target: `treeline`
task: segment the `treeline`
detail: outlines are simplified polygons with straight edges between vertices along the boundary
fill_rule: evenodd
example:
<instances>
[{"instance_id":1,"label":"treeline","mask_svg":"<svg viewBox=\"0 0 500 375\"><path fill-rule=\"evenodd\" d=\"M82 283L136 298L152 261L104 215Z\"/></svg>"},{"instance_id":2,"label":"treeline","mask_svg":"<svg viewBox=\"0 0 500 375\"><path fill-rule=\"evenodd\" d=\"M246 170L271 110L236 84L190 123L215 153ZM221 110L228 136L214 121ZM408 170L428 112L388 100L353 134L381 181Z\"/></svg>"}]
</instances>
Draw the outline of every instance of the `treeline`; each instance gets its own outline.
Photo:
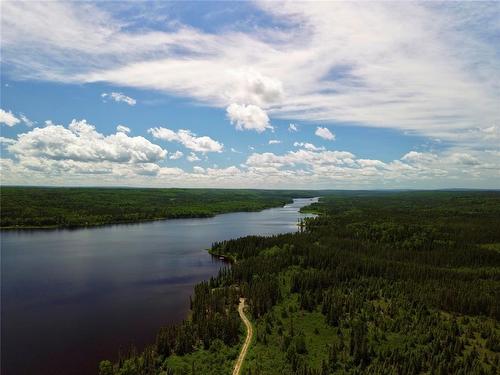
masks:
<instances>
[{"instance_id":1,"label":"treeline","mask_svg":"<svg viewBox=\"0 0 500 375\"><path fill-rule=\"evenodd\" d=\"M78 227L120 223L127 223L170 218L209 217L221 213L239 211L256 211L271 207L281 206L289 202L294 198L312 196L310 192L302 192L259 190L188 189L148 189L126 188L50 188L28 187L11 187L1 186L0 191L0 228Z\"/></svg>"},{"instance_id":2,"label":"treeline","mask_svg":"<svg viewBox=\"0 0 500 375\"><path fill-rule=\"evenodd\" d=\"M99 371L100 375L152 375L162 373L173 374L173 370L164 363L164 359L174 354L181 356L202 348L209 349L214 342L220 341L227 345L231 346L238 343L241 329L241 325L236 306L240 293L235 288L222 288L212 289L206 281L195 286L194 296L191 301L191 318L184 321L180 324L162 327L157 335L155 344L148 347L140 353L133 349L124 355L120 355L119 360L114 364L107 360L100 362Z\"/></svg>"},{"instance_id":3,"label":"treeline","mask_svg":"<svg viewBox=\"0 0 500 375\"><path fill-rule=\"evenodd\" d=\"M439 192L435 193L393 193L389 194L341 193L324 197L315 207L323 215L307 222L305 231L269 237L252 236L215 243L211 252L232 257L237 263L223 269L207 283L196 287L192 321L181 326L199 326L200 316L209 319L198 328L185 331L180 327L167 329L170 352L155 350L158 365L156 371L171 374L214 373L225 373L220 364L225 348L238 345L237 333L231 329L213 330L209 321L218 321L215 315L206 314L209 296L221 294L219 311L234 312L238 293L246 297L253 317L257 341L250 349L243 373L247 375L286 373L304 375L349 374L412 374L419 373L442 374L498 374L500 364L500 193L482 192ZM200 348L214 347L213 341L225 343L216 350L206 351ZM122 365L115 363L112 374L124 374ZM179 343L187 341L191 352L179 350ZM144 352L129 359L134 361L145 356ZM232 341L219 332L231 332ZM185 360L182 367L173 358ZM184 366L188 361L192 368Z\"/></svg>"}]
</instances>

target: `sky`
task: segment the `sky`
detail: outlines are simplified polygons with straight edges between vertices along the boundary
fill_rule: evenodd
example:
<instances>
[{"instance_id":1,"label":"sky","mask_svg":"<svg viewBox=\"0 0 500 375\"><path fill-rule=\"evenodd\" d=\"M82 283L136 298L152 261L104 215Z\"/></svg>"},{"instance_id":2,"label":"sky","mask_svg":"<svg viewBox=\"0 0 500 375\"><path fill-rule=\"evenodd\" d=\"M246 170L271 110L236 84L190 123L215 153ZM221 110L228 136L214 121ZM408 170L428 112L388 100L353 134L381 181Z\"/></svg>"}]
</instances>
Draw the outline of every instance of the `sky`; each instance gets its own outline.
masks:
<instances>
[{"instance_id":1,"label":"sky","mask_svg":"<svg viewBox=\"0 0 500 375\"><path fill-rule=\"evenodd\" d=\"M500 188L500 2L192 2L43 2L1 1L0 6L1 19L1 101L0 105L1 185L270 188L311 189L385 189Z\"/></svg>"}]
</instances>

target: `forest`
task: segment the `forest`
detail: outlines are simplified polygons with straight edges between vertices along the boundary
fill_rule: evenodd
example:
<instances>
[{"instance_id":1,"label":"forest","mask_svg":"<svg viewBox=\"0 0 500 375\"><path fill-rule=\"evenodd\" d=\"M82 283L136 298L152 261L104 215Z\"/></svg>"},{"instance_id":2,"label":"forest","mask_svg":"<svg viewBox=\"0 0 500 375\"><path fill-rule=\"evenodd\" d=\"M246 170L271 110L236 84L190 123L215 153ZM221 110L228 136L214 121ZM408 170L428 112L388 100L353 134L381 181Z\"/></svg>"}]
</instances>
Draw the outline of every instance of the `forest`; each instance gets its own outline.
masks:
<instances>
[{"instance_id":1,"label":"forest","mask_svg":"<svg viewBox=\"0 0 500 375\"><path fill-rule=\"evenodd\" d=\"M312 192L296 191L214 189L166 189L112 188L64 188L34 187L15 187L1 186L0 191L0 228L5 229L75 227L137 222L164 219L199 217L208 217L222 213L240 211L257 211L267 208L281 206L289 202L294 198L311 196Z\"/></svg>"},{"instance_id":2,"label":"forest","mask_svg":"<svg viewBox=\"0 0 500 375\"><path fill-rule=\"evenodd\" d=\"M103 360L98 368L101 375L150 374L178 375L185 374L231 374L245 332L236 312L238 297L243 296L247 299L255 337L243 366L243 375L272 374L322 375L333 374L499 374L500 364L500 192L443 192L371 192L330 193L307 209L321 214L306 221L299 232L268 237L251 236L213 244L211 252L231 257L235 262L221 270L217 276L196 286L191 301L191 314L183 323L159 329L156 341L143 350L133 349L121 354L116 361Z\"/></svg>"}]
</instances>

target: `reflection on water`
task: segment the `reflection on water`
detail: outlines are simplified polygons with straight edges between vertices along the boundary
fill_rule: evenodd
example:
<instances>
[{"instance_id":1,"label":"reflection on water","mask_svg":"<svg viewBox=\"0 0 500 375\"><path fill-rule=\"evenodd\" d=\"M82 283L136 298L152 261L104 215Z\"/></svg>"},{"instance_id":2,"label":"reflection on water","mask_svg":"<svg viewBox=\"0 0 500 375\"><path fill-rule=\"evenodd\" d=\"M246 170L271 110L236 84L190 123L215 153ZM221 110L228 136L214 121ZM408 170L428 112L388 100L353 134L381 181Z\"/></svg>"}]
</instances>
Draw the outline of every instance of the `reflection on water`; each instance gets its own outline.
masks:
<instances>
[{"instance_id":1,"label":"reflection on water","mask_svg":"<svg viewBox=\"0 0 500 375\"><path fill-rule=\"evenodd\" d=\"M193 285L216 274L222 263L209 255L206 250L213 242L248 235L267 235L295 231L298 218L309 217L298 210L316 199L296 199L292 204L259 212L248 212L224 214L212 218L172 220L71 230L29 231L5 231L1 233L1 337L2 341L1 368L2 375L43 374L95 374L99 359L116 357L119 348L125 349L131 344L141 346L152 341L159 327L165 324L182 320L187 313Z\"/></svg>"}]
</instances>

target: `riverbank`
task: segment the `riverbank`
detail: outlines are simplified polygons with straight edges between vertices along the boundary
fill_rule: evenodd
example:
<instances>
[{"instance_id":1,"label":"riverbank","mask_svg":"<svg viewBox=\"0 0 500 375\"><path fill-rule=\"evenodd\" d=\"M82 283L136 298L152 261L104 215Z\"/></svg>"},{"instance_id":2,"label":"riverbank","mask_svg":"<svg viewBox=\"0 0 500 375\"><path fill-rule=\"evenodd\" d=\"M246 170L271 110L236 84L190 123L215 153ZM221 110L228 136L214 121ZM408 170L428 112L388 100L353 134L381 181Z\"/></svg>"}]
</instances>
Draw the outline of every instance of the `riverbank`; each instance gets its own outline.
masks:
<instances>
[{"instance_id":1,"label":"riverbank","mask_svg":"<svg viewBox=\"0 0 500 375\"><path fill-rule=\"evenodd\" d=\"M2 231L2 299L5 350L2 354L2 372L22 375L34 373L71 373L75 375L94 374L100 360L108 358L116 362L119 348L133 344L139 352L154 342L159 328L189 319L190 301L195 285L216 276L224 263L217 257L213 258L204 250L213 244L231 238L262 235L268 237L297 230L297 221L307 216L297 212L309 200L299 199L295 204L253 212L234 212L201 219L165 220L133 225L112 225L79 230ZM44 337L43 341L32 342L32 350L27 351L24 345L35 337ZM229 374L235 361L231 361L227 365ZM235 348L234 360L239 349Z\"/></svg>"},{"instance_id":2,"label":"riverbank","mask_svg":"<svg viewBox=\"0 0 500 375\"><path fill-rule=\"evenodd\" d=\"M206 218L225 213L236 212L254 212L269 208L279 207L291 202L293 198L312 196L312 192L304 191L254 190L222 189L153 189L119 188L64 188L8 187L0 187L0 230L23 230L92 227L119 224L128 224L171 219Z\"/></svg>"},{"instance_id":3,"label":"riverbank","mask_svg":"<svg viewBox=\"0 0 500 375\"><path fill-rule=\"evenodd\" d=\"M500 332L497 307L498 273L500 261L495 244L499 243L499 226L498 196L480 193L408 194L393 193L389 195L325 197L321 203L324 216L308 222L304 232L269 237L249 236L216 244L221 252L233 254L238 262L210 280L209 285L220 295L230 295L237 287L248 303L255 340L246 351L244 362L239 361L242 373L278 374L335 373L383 372L392 367L395 373L416 372L431 372L436 368L455 373L460 371L497 374L500 357L498 351ZM229 368L236 360L243 330L238 342L205 339L208 345L193 347L191 352L156 358L162 369L176 375L184 373L229 374ZM229 297L224 311L234 308L237 302ZM138 363L137 357L129 359L129 363ZM194 299L205 303L209 297ZM113 374L120 374L121 368L115 368ZM451 353L444 357L438 353Z\"/></svg>"},{"instance_id":4,"label":"riverbank","mask_svg":"<svg viewBox=\"0 0 500 375\"><path fill-rule=\"evenodd\" d=\"M236 263L237 259L236 254L226 251L228 244L230 248L230 243L238 239L230 239L219 243L213 244L211 248L207 249L208 253L214 257L218 258L221 260L226 261L230 263ZM310 199L310 204L303 206L299 209L300 214L304 214L318 216L325 213L319 208L321 207L319 202L322 197L314 197ZM304 229L307 225L307 221L311 219L310 217L300 219L297 223L297 230L300 231Z\"/></svg>"}]
</instances>

